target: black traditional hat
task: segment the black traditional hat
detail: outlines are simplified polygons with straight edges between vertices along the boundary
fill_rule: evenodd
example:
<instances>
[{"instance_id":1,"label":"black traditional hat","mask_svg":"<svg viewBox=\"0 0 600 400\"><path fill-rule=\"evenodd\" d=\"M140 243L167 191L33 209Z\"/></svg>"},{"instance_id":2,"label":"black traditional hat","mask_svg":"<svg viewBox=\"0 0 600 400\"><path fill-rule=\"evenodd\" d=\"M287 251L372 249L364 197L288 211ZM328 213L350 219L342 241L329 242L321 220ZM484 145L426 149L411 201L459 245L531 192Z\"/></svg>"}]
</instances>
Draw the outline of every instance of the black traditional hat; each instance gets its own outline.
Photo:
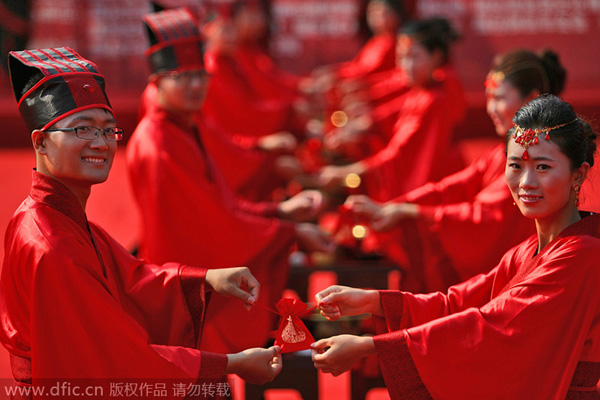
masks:
<instances>
[{"instance_id":1,"label":"black traditional hat","mask_svg":"<svg viewBox=\"0 0 600 400\"><path fill-rule=\"evenodd\" d=\"M147 49L145 53L149 60L152 73L194 69L204 69L203 54L203 44L204 40L199 30L199 22L188 8L178 8L145 15L144 20L149 37L151 47Z\"/></svg>"},{"instance_id":2,"label":"black traditional hat","mask_svg":"<svg viewBox=\"0 0 600 400\"><path fill-rule=\"evenodd\" d=\"M9 53L9 69L12 87L20 113L30 131L37 129L46 129L59 120L76 112L92 108L103 108L113 112L105 91L105 80L94 63L82 57L72 49L64 47L58 48L13 51Z\"/></svg>"}]
</instances>

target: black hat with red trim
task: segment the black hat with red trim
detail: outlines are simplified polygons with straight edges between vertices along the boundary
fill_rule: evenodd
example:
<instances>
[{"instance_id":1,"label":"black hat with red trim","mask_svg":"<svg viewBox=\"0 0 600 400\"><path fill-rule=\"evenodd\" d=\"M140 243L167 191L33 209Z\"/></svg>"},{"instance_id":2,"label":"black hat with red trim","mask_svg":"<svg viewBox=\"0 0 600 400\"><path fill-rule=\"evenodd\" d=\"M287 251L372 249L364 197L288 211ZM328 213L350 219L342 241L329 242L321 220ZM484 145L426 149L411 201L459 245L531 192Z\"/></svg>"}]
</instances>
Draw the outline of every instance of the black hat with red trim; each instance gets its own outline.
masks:
<instances>
[{"instance_id":1,"label":"black hat with red trim","mask_svg":"<svg viewBox=\"0 0 600 400\"><path fill-rule=\"evenodd\" d=\"M143 20L146 26L150 42L150 46L145 53L149 60L152 73L196 69L204 69L203 52L204 39L199 30L199 21L188 8L176 8L146 15Z\"/></svg>"},{"instance_id":2,"label":"black hat with red trim","mask_svg":"<svg viewBox=\"0 0 600 400\"><path fill-rule=\"evenodd\" d=\"M84 58L69 47L15 51L9 52L9 70L12 87L20 113L30 131L37 129L46 129L62 118L85 109L96 108L103 108L114 114L105 91L105 80L94 63Z\"/></svg>"}]
</instances>

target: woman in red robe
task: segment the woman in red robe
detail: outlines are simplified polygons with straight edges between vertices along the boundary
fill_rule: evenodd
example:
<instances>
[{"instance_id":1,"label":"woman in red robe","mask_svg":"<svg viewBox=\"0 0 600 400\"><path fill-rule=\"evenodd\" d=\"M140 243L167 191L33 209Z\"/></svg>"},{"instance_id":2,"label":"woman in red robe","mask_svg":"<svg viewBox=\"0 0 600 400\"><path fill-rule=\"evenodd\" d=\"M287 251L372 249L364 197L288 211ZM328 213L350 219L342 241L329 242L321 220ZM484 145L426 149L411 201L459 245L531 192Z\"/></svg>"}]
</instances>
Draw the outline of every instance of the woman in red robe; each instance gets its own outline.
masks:
<instances>
[{"instance_id":1,"label":"woman in red robe","mask_svg":"<svg viewBox=\"0 0 600 400\"><path fill-rule=\"evenodd\" d=\"M234 57L250 86L264 98L271 98L292 103L301 97L299 90L300 78L279 68L267 52L269 35L270 13L269 5L263 0L239 0L233 3L231 15L237 32L237 44Z\"/></svg>"},{"instance_id":2,"label":"woman in red robe","mask_svg":"<svg viewBox=\"0 0 600 400\"><path fill-rule=\"evenodd\" d=\"M386 231L394 227L398 227L389 233L376 234L381 251L405 267L403 289L412 292L427 292L446 289L477 274L489 271L507 250L531 235L535 226L524 217L513 204L512 197L504 181L505 154L504 143L499 143L465 169L436 182L431 182L384 204L379 204L364 196L350 196L345 204L360 217L370 221L373 229ZM522 106L542 93L559 94L564 86L565 71L554 52L547 50L539 55L527 50L515 50L498 56L494 61L486 83L487 111L494 124L499 140L503 139L511 124L515 112Z\"/></svg>"},{"instance_id":3,"label":"woman in red robe","mask_svg":"<svg viewBox=\"0 0 600 400\"><path fill-rule=\"evenodd\" d=\"M580 213L577 207L580 188L594 162L597 135L588 124L577 116L569 104L552 95L544 95L533 100L516 113L513 127L507 136L507 159L505 178L515 202L525 217L535 220L537 234L507 252L495 269L451 288L446 293L414 294L397 291L370 291L334 286L316 295L322 313L329 319L336 319L343 315L370 313L380 317L380 334L373 337L337 336L315 342L313 358L316 367L335 375L347 370L358 360L367 354L377 354L380 358L387 387L393 399L516 399L599 399L596 385L600 377L600 270L600 216Z\"/></svg>"},{"instance_id":4,"label":"woman in red robe","mask_svg":"<svg viewBox=\"0 0 600 400\"><path fill-rule=\"evenodd\" d=\"M108 393L109 385L127 380L153 385L161 383L170 389L173 384L181 385L185 396L188 387L201 381L220 379L225 373L237 373L259 382L272 379L280 369L275 349L252 349L243 353L226 355L198 350L207 306L212 291L241 298L248 307L257 301L259 285L247 268L212 270L175 263L153 265L133 257L98 225L87 220L85 209L92 186L107 179L122 131L118 128L104 89L104 79L95 65L67 47L41 50L27 50L9 53L11 78L20 111L32 136L36 159L30 194L15 213L7 228L0 294L0 340L10 353L13 375L18 384L16 398L30 398L56 384L71 387L91 384L100 385ZM70 397L64 392L55 397Z\"/></svg>"},{"instance_id":5,"label":"woman in red robe","mask_svg":"<svg viewBox=\"0 0 600 400\"><path fill-rule=\"evenodd\" d=\"M313 72L312 77L303 83L303 89L308 92L324 92L329 91L343 81L359 81L367 78L371 75L394 69L396 61L396 33L402 22L404 11L401 0L369 0L366 12L367 24L373 35L364 45L352 60L338 64L318 68Z\"/></svg>"},{"instance_id":6,"label":"woman in red robe","mask_svg":"<svg viewBox=\"0 0 600 400\"><path fill-rule=\"evenodd\" d=\"M420 186L433 179L440 178L451 172L446 159L454 125L457 121L457 115L451 104L453 99L442 84L435 79L434 71L446 63L454 32L448 21L441 19L416 21L405 26L398 40L400 62L411 84L411 89L401 97L402 105L394 129L394 135L385 148L373 156L345 166L328 166L322 169L319 175L319 181L323 187L340 185L349 174L356 174L362 177L365 185L364 190L372 197L380 201L387 201Z\"/></svg>"},{"instance_id":7,"label":"woman in red robe","mask_svg":"<svg viewBox=\"0 0 600 400\"><path fill-rule=\"evenodd\" d=\"M252 138L256 140L262 136L281 131L286 129L292 115L292 108L289 102L281 101L271 96L263 96L251 85L235 56L235 49L237 45L237 34L236 27L229 18L219 17L209 24L207 30L208 39L205 57L207 71L211 76L210 86L207 91L206 100L202 108L202 113L211 117L228 132Z\"/></svg>"}]
</instances>

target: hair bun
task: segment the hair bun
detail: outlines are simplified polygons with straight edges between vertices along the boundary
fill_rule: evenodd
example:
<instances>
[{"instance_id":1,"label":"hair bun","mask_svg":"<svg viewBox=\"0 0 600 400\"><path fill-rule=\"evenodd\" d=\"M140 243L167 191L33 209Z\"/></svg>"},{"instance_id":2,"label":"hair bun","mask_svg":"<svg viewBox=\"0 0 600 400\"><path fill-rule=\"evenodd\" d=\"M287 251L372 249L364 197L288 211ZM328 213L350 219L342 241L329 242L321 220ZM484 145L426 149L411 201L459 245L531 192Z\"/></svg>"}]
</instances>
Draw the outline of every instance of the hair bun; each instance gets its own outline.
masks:
<instances>
[{"instance_id":1,"label":"hair bun","mask_svg":"<svg viewBox=\"0 0 600 400\"><path fill-rule=\"evenodd\" d=\"M546 72L550 86L549 91L550 94L558 95L564 88L567 72L561 63L559 55L551 49L544 49L539 52L539 60Z\"/></svg>"}]
</instances>

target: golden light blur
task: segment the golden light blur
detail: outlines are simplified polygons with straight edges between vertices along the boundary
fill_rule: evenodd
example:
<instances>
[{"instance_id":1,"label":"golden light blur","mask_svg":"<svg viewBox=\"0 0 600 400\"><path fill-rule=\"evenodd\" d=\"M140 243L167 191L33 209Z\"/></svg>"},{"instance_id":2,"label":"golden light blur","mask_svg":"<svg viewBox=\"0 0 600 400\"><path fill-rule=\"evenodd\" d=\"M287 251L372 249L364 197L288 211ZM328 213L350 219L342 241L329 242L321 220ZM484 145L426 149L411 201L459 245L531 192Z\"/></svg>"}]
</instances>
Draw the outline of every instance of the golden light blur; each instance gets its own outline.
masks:
<instances>
[{"instance_id":1,"label":"golden light blur","mask_svg":"<svg viewBox=\"0 0 600 400\"><path fill-rule=\"evenodd\" d=\"M331 117L331 121L334 126L340 128L345 126L348 122L348 118L347 114L343 111L336 111L332 113Z\"/></svg>"},{"instance_id":2,"label":"golden light blur","mask_svg":"<svg viewBox=\"0 0 600 400\"><path fill-rule=\"evenodd\" d=\"M355 173L349 173L345 178L344 183L346 187L353 188L357 188L359 187L361 183L361 179L359 175Z\"/></svg>"},{"instance_id":3,"label":"golden light blur","mask_svg":"<svg viewBox=\"0 0 600 400\"><path fill-rule=\"evenodd\" d=\"M358 239L362 239L366 236L367 232L367 228L362 225L354 225L352 229L352 234L354 238Z\"/></svg>"}]
</instances>

